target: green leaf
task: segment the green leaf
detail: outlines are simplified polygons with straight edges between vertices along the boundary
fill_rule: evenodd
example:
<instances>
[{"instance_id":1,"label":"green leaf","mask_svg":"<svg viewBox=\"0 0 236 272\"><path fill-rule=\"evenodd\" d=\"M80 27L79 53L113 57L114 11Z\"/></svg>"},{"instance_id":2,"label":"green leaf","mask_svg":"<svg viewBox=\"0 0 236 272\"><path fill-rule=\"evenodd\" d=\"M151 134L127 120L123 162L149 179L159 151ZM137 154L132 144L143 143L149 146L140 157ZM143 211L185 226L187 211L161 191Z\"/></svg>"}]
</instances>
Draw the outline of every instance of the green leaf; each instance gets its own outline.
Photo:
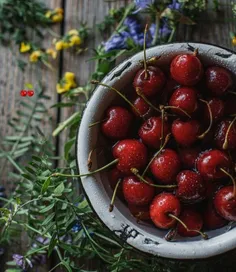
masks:
<instances>
[{"instance_id":1,"label":"green leaf","mask_svg":"<svg viewBox=\"0 0 236 272\"><path fill-rule=\"evenodd\" d=\"M44 194L47 190L51 183L51 177L49 176L45 181L43 184L41 191L41 194Z\"/></svg>"},{"instance_id":2,"label":"green leaf","mask_svg":"<svg viewBox=\"0 0 236 272\"><path fill-rule=\"evenodd\" d=\"M62 103L57 103L51 106L51 108L58 108L67 107L71 107L77 104L74 102L70 102L66 103L60 102Z\"/></svg>"},{"instance_id":3,"label":"green leaf","mask_svg":"<svg viewBox=\"0 0 236 272\"><path fill-rule=\"evenodd\" d=\"M54 207L55 203L50 204L49 206L47 206L39 211L41 214L45 213L52 209Z\"/></svg>"},{"instance_id":4,"label":"green leaf","mask_svg":"<svg viewBox=\"0 0 236 272\"><path fill-rule=\"evenodd\" d=\"M73 272L70 266L67 262L63 261L62 263L67 270L69 272Z\"/></svg>"},{"instance_id":5,"label":"green leaf","mask_svg":"<svg viewBox=\"0 0 236 272\"><path fill-rule=\"evenodd\" d=\"M48 256L50 256L53 250L57 244L57 239L56 238L57 234L55 233L54 233L51 239L48 250Z\"/></svg>"},{"instance_id":6,"label":"green leaf","mask_svg":"<svg viewBox=\"0 0 236 272\"><path fill-rule=\"evenodd\" d=\"M61 196L65 188L63 181L62 183L55 188L54 193L55 195L60 196Z\"/></svg>"},{"instance_id":7,"label":"green leaf","mask_svg":"<svg viewBox=\"0 0 236 272\"><path fill-rule=\"evenodd\" d=\"M33 89L34 88L32 84L30 83L26 83L24 84L25 88L29 89Z\"/></svg>"},{"instance_id":8,"label":"green leaf","mask_svg":"<svg viewBox=\"0 0 236 272\"><path fill-rule=\"evenodd\" d=\"M69 154L70 151L75 142L76 137L74 137L67 142L66 143L64 147L64 156L66 160L68 160Z\"/></svg>"},{"instance_id":9,"label":"green leaf","mask_svg":"<svg viewBox=\"0 0 236 272\"><path fill-rule=\"evenodd\" d=\"M47 225L51 222L49 221L52 221L55 215L55 213L50 214L43 222L42 225L43 226Z\"/></svg>"}]
</instances>

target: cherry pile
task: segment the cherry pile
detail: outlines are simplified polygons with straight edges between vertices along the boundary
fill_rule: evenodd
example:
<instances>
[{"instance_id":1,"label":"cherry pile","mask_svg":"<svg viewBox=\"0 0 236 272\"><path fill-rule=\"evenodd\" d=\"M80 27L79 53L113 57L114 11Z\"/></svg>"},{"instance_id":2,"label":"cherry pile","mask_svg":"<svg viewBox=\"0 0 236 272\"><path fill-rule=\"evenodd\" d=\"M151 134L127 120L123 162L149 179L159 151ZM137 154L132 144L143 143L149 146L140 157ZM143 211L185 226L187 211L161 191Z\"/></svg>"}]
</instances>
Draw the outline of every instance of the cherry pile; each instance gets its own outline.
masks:
<instances>
[{"instance_id":1,"label":"cherry pile","mask_svg":"<svg viewBox=\"0 0 236 272\"><path fill-rule=\"evenodd\" d=\"M146 65L137 72L125 98L118 90L108 86L124 98L124 103L111 105L106 111L100 125L102 133L105 137L114 159L109 165L114 165L109 174L109 182L114 191L111 204L110 211L112 210L115 194L126 203L132 215L139 220L148 221L161 229L170 229L165 239L172 240L177 234L184 237L189 237L201 235L204 239L208 239L203 229L210 230L219 228L232 221L236 221L236 187L234 179L236 167L236 95L233 91L233 80L231 72L222 67L216 66L204 67L197 52L177 55L171 62L167 72L157 66L158 62L147 61ZM92 82L105 86L104 84L97 82Z\"/></svg>"}]
</instances>

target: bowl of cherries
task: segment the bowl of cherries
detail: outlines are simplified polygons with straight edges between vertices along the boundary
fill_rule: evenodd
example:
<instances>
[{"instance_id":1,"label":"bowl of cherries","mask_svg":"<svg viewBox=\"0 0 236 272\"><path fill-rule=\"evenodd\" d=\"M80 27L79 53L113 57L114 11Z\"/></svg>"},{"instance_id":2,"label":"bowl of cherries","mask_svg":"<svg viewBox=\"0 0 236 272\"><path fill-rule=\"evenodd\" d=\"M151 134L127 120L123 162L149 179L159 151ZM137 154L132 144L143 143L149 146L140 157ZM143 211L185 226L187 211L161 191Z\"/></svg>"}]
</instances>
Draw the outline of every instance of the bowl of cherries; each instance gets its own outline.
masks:
<instances>
[{"instance_id":1,"label":"bowl of cherries","mask_svg":"<svg viewBox=\"0 0 236 272\"><path fill-rule=\"evenodd\" d=\"M140 251L164 257L178 259L199 259L214 256L236 248L236 229L234 225L236 218L236 185L235 181L236 161L236 95L235 88L236 66L236 55L228 50L213 45L197 43L175 43L155 47L139 53L121 63L100 82L92 81L96 88L84 112L78 133L76 151L78 168L81 176L81 183L85 193L95 212L108 228L121 239Z\"/></svg>"}]
</instances>

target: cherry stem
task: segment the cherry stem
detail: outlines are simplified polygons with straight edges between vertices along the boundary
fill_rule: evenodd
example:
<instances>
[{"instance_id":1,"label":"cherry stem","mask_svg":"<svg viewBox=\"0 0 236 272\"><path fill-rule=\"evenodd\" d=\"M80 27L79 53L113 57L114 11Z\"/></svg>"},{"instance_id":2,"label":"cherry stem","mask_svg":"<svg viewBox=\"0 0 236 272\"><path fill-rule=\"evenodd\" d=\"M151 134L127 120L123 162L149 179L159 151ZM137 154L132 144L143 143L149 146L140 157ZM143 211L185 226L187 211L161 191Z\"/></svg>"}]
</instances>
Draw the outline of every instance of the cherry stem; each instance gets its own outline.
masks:
<instances>
[{"instance_id":1,"label":"cherry stem","mask_svg":"<svg viewBox=\"0 0 236 272\"><path fill-rule=\"evenodd\" d=\"M220 168L220 170L228 176L231 180L233 184L234 189L233 192L234 198L236 195L236 184L235 180L232 175L225 170L226 169Z\"/></svg>"},{"instance_id":2,"label":"cherry stem","mask_svg":"<svg viewBox=\"0 0 236 272\"><path fill-rule=\"evenodd\" d=\"M194 56L197 56L199 52L198 49L199 48L196 48L193 53Z\"/></svg>"},{"instance_id":3,"label":"cherry stem","mask_svg":"<svg viewBox=\"0 0 236 272\"><path fill-rule=\"evenodd\" d=\"M107 118L104 119L90 124L89 127L90 128L103 122L109 119Z\"/></svg>"},{"instance_id":4,"label":"cherry stem","mask_svg":"<svg viewBox=\"0 0 236 272\"><path fill-rule=\"evenodd\" d=\"M168 216L174 219L180 223L186 230L190 232L191 231L195 232L200 234L204 240L207 240L208 239L208 235L206 233L193 229L189 229L185 223L177 217L174 215L170 213L168 213Z\"/></svg>"},{"instance_id":5,"label":"cherry stem","mask_svg":"<svg viewBox=\"0 0 236 272\"><path fill-rule=\"evenodd\" d=\"M144 42L143 46L144 52L144 64L145 74L144 78L146 81L148 77L147 66L146 51L146 39L148 24L146 24L144 32Z\"/></svg>"},{"instance_id":6,"label":"cherry stem","mask_svg":"<svg viewBox=\"0 0 236 272\"><path fill-rule=\"evenodd\" d=\"M232 91L228 91L228 93L235 95L236 95L236 92Z\"/></svg>"},{"instance_id":7,"label":"cherry stem","mask_svg":"<svg viewBox=\"0 0 236 272\"><path fill-rule=\"evenodd\" d=\"M114 189L112 197L109 208L109 212L112 212L114 207L114 203L117 191L120 184L122 180L123 179L119 179L117 183L116 184L115 189Z\"/></svg>"},{"instance_id":8,"label":"cherry stem","mask_svg":"<svg viewBox=\"0 0 236 272\"><path fill-rule=\"evenodd\" d=\"M138 212L138 214L134 216L136 218L136 222L139 223L141 219L140 220L141 216L145 213L143 212Z\"/></svg>"},{"instance_id":9,"label":"cherry stem","mask_svg":"<svg viewBox=\"0 0 236 272\"><path fill-rule=\"evenodd\" d=\"M116 159L114 160L108 164L91 172L85 174L75 175L66 174L58 173L54 173L50 176L57 177L77 177L90 176L94 174L104 170L117 163L118 161L118 159Z\"/></svg>"},{"instance_id":10,"label":"cherry stem","mask_svg":"<svg viewBox=\"0 0 236 272\"><path fill-rule=\"evenodd\" d=\"M163 143L164 131L164 116L165 112L163 107L161 110L162 127L161 128L161 147Z\"/></svg>"},{"instance_id":11,"label":"cherry stem","mask_svg":"<svg viewBox=\"0 0 236 272\"><path fill-rule=\"evenodd\" d=\"M163 144L160 148L154 155L148 164L144 171L142 175L143 178L149 168L154 159L158 156L165 147L168 142L170 138L170 135L172 134L168 134L165 139L164 143Z\"/></svg>"},{"instance_id":12,"label":"cherry stem","mask_svg":"<svg viewBox=\"0 0 236 272\"><path fill-rule=\"evenodd\" d=\"M206 131L197 137L200 139L203 139L207 134L210 130L212 126L213 122L213 118L211 109L209 103L205 100L201 99L199 100L207 105L210 117L210 123Z\"/></svg>"},{"instance_id":13,"label":"cherry stem","mask_svg":"<svg viewBox=\"0 0 236 272\"><path fill-rule=\"evenodd\" d=\"M141 115L139 111L125 96L119 91L113 87L110 86L106 84L100 82L96 80L92 80L91 83L91 84L95 84L100 85L104 87L106 87L114 91L126 101L141 117Z\"/></svg>"},{"instance_id":14,"label":"cherry stem","mask_svg":"<svg viewBox=\"0 0 236 272\"><path fill-rule=\"evenodd\" d=\"M230 130L232 127L236 119L236 115L233 120L230 124L227 130L225 138L223 145L223 149L226 150L228 147L228 137Z\"/></svg>"},{"instance_id":15,"label":"cherry stem","mask_svg":"<svg viewBox=\"0 0 236 272\"><path fill-rule=\"evenodd\" d=\"M141 97L151 108L159 112L161 111L151 103L142 92L141 89L142 88L136 87L136 91L137 95Z\"/></svg>"},{"instance_id":16,"label":"cherry stem","mask_svg":"<svg viewBox=\"0 0 236 272\"><path fill-rule=\"evenodd\" d=\"M146 61L147 67L149 65L153 65L153 66L157 65L158 61L161 57L162 56L155 56L147 60ZM142 60L141 59L140 63L144 64L144 61Z\"/></svg>"},{"instance_id":17,"label":"cherry stem","mask_svg":"<svg viewBox=\"0 0 236 272\"><path fill-rule=\"evenodd\" d=\"M182 109L178 107L172 106L164 106L164 109L175 109L179 110L183 113L188 117L191 118L191 117L187 112Z\"/></svg>"},{"instance_id":18,"label":"cherry stem","mask_svg":"<svg viewBox=\"0 0 236 272\"><path fill-rule=\"evenodd\" d=\"M159 188L175 188L178 186L176 185L162 185L154 184L150 183L146 180L139 174L137 169L135 168L131 168L131 170L130 168L131 172L143 182L151 186Z\"/></svg>"},{"instance_id":19,"label":"cherry stem","mask_svg":"<svg viewBox=\"0 0 236 272\"><path fill-rule=\"evenodd\" d=\"M87 165L88 166L88 170L91 171L92 165L92 155L95 149L92 149L89 154L88 156Z\"/></svg>"}]
</instances>

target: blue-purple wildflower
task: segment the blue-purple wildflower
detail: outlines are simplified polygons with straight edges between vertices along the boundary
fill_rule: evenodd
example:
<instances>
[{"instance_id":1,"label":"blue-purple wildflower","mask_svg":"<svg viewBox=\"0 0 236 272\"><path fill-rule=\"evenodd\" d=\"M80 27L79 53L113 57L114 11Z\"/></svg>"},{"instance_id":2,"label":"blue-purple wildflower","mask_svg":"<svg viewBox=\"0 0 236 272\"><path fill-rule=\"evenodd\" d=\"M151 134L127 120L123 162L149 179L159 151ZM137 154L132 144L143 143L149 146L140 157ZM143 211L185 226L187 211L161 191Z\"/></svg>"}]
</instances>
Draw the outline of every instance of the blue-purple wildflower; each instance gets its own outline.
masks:
<instances>
[{"instance_id":1,"label":"blue-purple wildflower","mask_svg":"<svg viewBox=\"0 0 236 272\"><path fill-rule=\"evenodd\" d=\"M13 254L13 258L15 261L17 266L18 266L25 271L27 270L25 270L26 268L26 264L23 256L18 254Z\"/></svg>"},{"instance_id":2,"label":"blue-purple wildflower","mask_svg":"<svg viewBox=\"0 0 236 272\"><path fill-rule=\"evenodd\" d=\"M154 4L154 0L134 0L134 4L135 3L137 9L136 9L134 13L136 13L142 10L147 8L149 4L150 6L153 2Z\"/></svg>"},{"instance_id":3,"label":"blue-purple wildflower","mask_svg":"<svg viewBox=\"0 0 236 272\"><path fill-rule=\"evenodd\" d=\"M173 10L180 10L181 8L181 4L177 1L179 0L173 0L172 3L173 4L168 5L169 8Z\"/></svg>"}]
</instances>

